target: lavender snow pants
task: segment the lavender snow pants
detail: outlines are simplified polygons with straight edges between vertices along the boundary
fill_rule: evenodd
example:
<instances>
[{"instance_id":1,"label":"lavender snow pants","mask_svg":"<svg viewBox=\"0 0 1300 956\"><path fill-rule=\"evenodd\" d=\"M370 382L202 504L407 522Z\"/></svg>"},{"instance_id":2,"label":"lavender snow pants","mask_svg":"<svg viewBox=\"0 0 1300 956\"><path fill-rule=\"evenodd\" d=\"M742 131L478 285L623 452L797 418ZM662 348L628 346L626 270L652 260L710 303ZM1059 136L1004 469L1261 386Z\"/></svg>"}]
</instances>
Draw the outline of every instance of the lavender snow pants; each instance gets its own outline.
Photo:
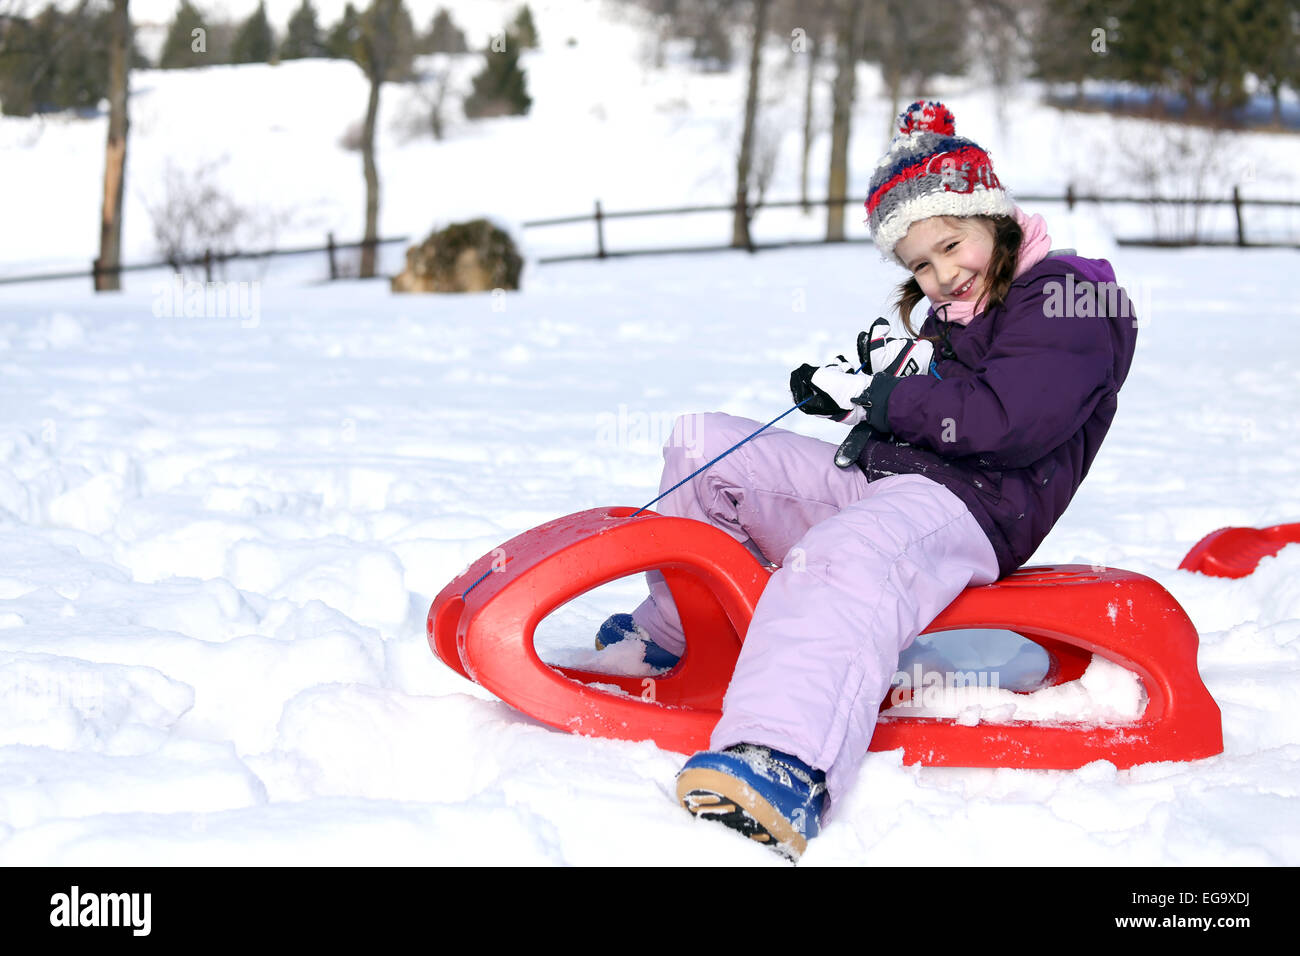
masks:
<instances>
[{"instance_id":1,"label":"lavender snow pants","mask_svg":"<svg viewBox=\"0 0 1300 956\"><path fill-rule=\"evenodd\" d=\"M657 503L657 512L699 519L724 530L762 558L779 565L760 598L711 739L712 750L747 741L787 752L827 772L828 796L833 800L852 783L874 730L879 707L890 688L900 653L966 587L994 582L998 575L997 559L986 536L964 504L945 487L921 475L900 475L869 482L859 468L837 469L832 444L771 427ZM665 449L661 492L759 428L762 423L718 413L679 417ZM650 596L633 615L661 646L678 654L684 649L683 631L661 574L649 572Z\"/></svg>"}]
</instances>

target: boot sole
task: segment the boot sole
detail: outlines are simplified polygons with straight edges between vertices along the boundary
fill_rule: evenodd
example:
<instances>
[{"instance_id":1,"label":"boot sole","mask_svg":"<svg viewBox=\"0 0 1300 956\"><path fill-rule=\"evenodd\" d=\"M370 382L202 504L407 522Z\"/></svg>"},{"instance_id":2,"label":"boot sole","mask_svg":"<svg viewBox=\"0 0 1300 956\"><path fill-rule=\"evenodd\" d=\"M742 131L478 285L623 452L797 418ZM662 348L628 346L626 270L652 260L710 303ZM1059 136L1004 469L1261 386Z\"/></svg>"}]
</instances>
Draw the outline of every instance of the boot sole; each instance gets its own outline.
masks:
<instances>
[{"instance_id":1,"label":"boot sole","mask_svg":"<svg viewBox=\"0 0 1300 956\"><path fill-rule=\"evenodd\" d=\"M692 768L681 771L677 779L677 796L683 807L697 817L711 819L738 831L756 842L769 846L793 862L806 850L807 840L773 805L742 780L718 770L703 768Z\"/></svg>"}]
</instances>

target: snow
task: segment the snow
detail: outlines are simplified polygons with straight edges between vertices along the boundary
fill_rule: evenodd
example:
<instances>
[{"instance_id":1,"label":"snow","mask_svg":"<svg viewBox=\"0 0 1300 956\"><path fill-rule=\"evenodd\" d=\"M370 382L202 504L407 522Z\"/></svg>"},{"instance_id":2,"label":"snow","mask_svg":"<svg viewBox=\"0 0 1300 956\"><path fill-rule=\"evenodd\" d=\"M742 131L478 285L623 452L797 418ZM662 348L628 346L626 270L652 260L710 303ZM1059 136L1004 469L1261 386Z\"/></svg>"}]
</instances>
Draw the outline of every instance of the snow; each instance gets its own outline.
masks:
<instances>
[{"instance_id":1,"label":"snow","mask_svg":"<svg viewBox=\"0 0 1300 956\"><path fill-rule=\"evenodd\" d=\"M384 284L269 272L258 285L258 315L159 308L167 276L132 275L123 294L93 297L86 282L0 286L0 864L690 864L782 865L770 852L689 817L670 797L681 757L649 744L585 738L548 729L456 675L429 653L423 621L432 597L470 562L539 522L597 505L641 505L656 494L661 444L677 414L715 409L766 421L788 407L788 369L843 346L885 305L901 275L866 246L527 265L520 293L395 297ZM1110 257L1143 323L1118 417L1085 483L1031 563L1109 564L1152 576L1183 605L1201 634L1199 669L1223 712L1224 755L1120 770L1103 760L1074 772L903 767L899 753L873 753L801 865L881 864L920 854L946 863L1295 865L1300 859L1294 812L1300 781L1300 719L1290 705L1300 668L1300 546L1290 546L1235 582L1176 570L1187 548L1214 528L1298 520L1295 329L1300 307L1287 287L1294 251L1117 248L1112 221L1083 205L1071 216L1042 207L1056 244ZM721 198L731 147L711 138L738 107L740 77L643 76L624 25L601 24L610 42L536 53L540 87L549 62L597 47L610 82L593 89L556 64L549 75L581 97L570 114L539 92L537 116L464 129L451 144L385 145L385 232L483 211L505 219L582 211L596 195L631 208ZM170 156L206 156L224 135L230 180L262 204L320 198L312 212L342 235L360 228L360 161L336 146L346 99L365 95L355 67L318 62L143 76L128 177L142 190ZM4 199L32 228L0 237L4 273L90 260L101 120L4 121L0 130L31 190ZM960 718L1125 721L1141 711L1145 694L1134 674L1097 660L1079 682L1025 696L1042 659L1006 634L919 642L915 660L998 673L1002 684L946 702ZM552 662L641 672L614 649L595 656L590 640L603 616L639 601L644 584L627 578L586 594L541 622L538 649ZM1052 138L1018 119L996 160L1006 182L1062 185ZM854 150L855 182L869 169L886 107L867 93ZM432 181L465 182L492 149L510 177L415 203ZM993 130L991 99L978 89L950 96L962 132ZM699 93L674 140L650 105L681 90ZM133 199L126 212L128 259L148 253L148 217ZM611 132L587 167L538 143L596 144L602 124ZM839 426L801 417L781 425L832 440ZM310 85L320 90L320 109L288 113L286 105ZM228 95L254 110L241 128L220 114ZM282 152L254 149L276 116ZM171 109L196 97L212 110ZM1056 116L1026 99L1023 113Z\"/></svg>"}]
</instances>

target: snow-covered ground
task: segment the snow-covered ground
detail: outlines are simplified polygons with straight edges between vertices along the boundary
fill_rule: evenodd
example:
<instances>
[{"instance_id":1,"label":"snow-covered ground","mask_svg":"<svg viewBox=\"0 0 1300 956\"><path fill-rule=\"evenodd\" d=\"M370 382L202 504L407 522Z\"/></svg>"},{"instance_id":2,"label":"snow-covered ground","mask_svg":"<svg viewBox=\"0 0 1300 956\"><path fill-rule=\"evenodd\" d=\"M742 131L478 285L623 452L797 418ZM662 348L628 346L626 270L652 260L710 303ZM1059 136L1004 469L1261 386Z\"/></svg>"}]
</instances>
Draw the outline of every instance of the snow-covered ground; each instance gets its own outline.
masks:
<instances>
[{"instance_id":1,"label":"snow-covered ground","mask_svg":"<svg viewBox=\"0 0 1300 956\"><path fill-rule=\"evenodd\" d=\"M374 283L264 291L258 319L155 316L149 294L45 300L6 290L0 327L0 687L0 861L7 863L220 862L771 862L766 851L692 821L667 796L681 758L650 745L571 737L537 725L450 672L428 652L422 621L430 600L466 563L522 530L562 514L604 504L642 504L654 495L664 430L677 412L718 409L766 421L787 406L787 369L853 337L898 277L863 247L556 265L535 272L523 294L396 298ZM1076 499L1034 562L1101 562L1151 575L1179 599L1201 631L1201 671L1223 711L1226 753L1210 760L1117 770L1102 762L1076 772L904 769L896 753L875 754L805 863L881 863L918 849L955 862L1220 863L1300 863L1294 808L1300 773L1300 722L1288 702L1300 669L1300 548L1290 547L1239 582L1175 571L1182 553L1203 534L1225 524L1264 525L1297 518L1295 369L1287 350L1300 310L1281 282L1290 253L1126 252L1115 259L1120 277L1150 284L1151 314L1110 436ZM583 653L602 614L631 605L642 585L631 580L590 594L544 634L554 660ZM791 425L830 438L837 426L805 419Z\"/></svg>"},{"instance_id":2,"label":"snow-covered ground","mask_svg":"<svg viewBox=\"0 0 1300 956\"><path fill-rule=\"evenodd\" d=\"M566 736L519 714L437 662L423 635L429 600L469 562L527 527L590 506L646 503L657 489L661 445L677 413L715 409L766 421L788 407L788 369L845 347L885 305L901 274L864 245L527 267L522 292L444 297L393 297L384 283L275 281L233 287L235 310L189 314L158 276L134 276L121 295L92 297L85 282L0 288L0 864L465 863L778 865L770 852L690 818L669 797L681 757L650 745ZM1103 761L1074 772L903 768L898 753L873 753L803 865L891 864L904 854L948 863L1141 864L1299 864L1300 720L1288 704L1300 670L1300 547L1289 547L1238 582L1175 570L1190 544L1217 527L1300 521L1294 345L1300 305L1289 290L1293 251L1117 251L1106 217L1043 208L1056 244L1111 258L1142 322L1135 362L1112 430L1077 498L1032 561L1111 564L1152 576L1179 600L1201 632L1200 670L1223 712L1225 754L1205 761L1117 770ZM527 118L462 129L456 142L387 148L385 230L425 231L435 219L487 212L506 219L583 210L596 195L625 208L722 198L741 79L672 73L645 81L622 27L603 25L607 43L554 48L557 59L597 47L610 60L601 88L557 65L548 74L571 93ZM263 206L302 201L341 235L360 225L360 161L334 143L365 92L348 64L309 63L147 76L131 155L135 191L171 157L213 155L193 138L225 128L232 180ZM7 166L32 184L3 198L30 230L0 236L4 272L91 258L101 121L2 121ZM974 89L950 97L961 130L993 146L1001 178L1025 191L1062 183L1058 136L1035 131L1028 99L1006 135L994 129L992 97ZM631 579L592 592L543 621L538 640L550 661L584 661L599 620L638 601L643 585ZM1135 679L1099 664L1078 685L1019 699L1031 714L1116 719L1142 703ZM273 105L302 84L321 91L320 115ZM148 253L148 226L138 206L127 208L128 250ZM222 127L226 100L265 110L262 120ZM853 155L861 183L880 143L865 132ZM799 416L781 424L832 440L839 427ZM654 101L687 96L693 109L655 118ZM868 94L862 103L863 130L887 110ZM274 115L284 149L258 148ZM540 88L553 51L535 55ZM1006 712L1006 690L979 705ZM167 108L199 96L207 111ZM649 145L676 122L680 138Z\"/></svg>"}]
</instances>

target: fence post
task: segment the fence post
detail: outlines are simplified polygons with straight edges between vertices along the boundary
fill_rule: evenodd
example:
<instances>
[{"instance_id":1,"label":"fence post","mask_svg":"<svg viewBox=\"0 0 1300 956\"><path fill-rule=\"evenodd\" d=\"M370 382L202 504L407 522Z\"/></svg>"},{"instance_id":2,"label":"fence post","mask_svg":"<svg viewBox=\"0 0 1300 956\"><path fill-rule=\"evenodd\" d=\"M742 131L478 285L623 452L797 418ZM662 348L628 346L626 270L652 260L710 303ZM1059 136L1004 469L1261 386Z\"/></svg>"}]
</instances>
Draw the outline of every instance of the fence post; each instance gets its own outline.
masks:
<instances>
[{"instance_id":1,"label":"fence post","mask_svg":"<svg viewBox=\"0 0 1300 956\"><path fill-rule=\"evenodd\" d=\"M205 282L212 283L212 252L210 248L205 249L203 260L205 277Z\"/></svg>"},{"instance_id":2,"label":"fence post","mask_svg":"<svg viewBox=\"0 0 1300 956\"><path fill-rule=\"evenodd\" d=\"M329 272L329 278L332 282L337 279L338 275L337 265L335 255L335 239L332 231L327 233L327 249Z\"/></svg>"},{"instance_id":3,"label":"fence post","mask_svg":"<svg viewBox=\"0 0 1300 956\"><path fill-rule=\"evenodd\" d=\"M603 233L603 215L600 199L595 200L595 212L594 217L596 226L597 242L597 257L601 259L605 258L606 254Z\"/></svg>"},{"instance_id":4,"label":"fence post","mask_svg":"<svg viewBox=\"0 0 1300 956\"><path fill-rule=\"evenodd\" d=\"M1244 227L1242 209L1242 203L1238 184L1234 184L1233 189L1233 203L1236 217L1237 237L1237 245L1244 247L1246 243L1244 232Z\"/></svg>"},{"instance_id":5,"label":"fence post","mask_svg":"<svg viewBox=\"0 0 1300 956\"><path fill-rule=\"evenodd\" d=\"M1066 197L1067 210L1073 211L1076 200L1073 183L1072 182L1067 184L1066 193Z\"/></svg>"}]
</instances>

